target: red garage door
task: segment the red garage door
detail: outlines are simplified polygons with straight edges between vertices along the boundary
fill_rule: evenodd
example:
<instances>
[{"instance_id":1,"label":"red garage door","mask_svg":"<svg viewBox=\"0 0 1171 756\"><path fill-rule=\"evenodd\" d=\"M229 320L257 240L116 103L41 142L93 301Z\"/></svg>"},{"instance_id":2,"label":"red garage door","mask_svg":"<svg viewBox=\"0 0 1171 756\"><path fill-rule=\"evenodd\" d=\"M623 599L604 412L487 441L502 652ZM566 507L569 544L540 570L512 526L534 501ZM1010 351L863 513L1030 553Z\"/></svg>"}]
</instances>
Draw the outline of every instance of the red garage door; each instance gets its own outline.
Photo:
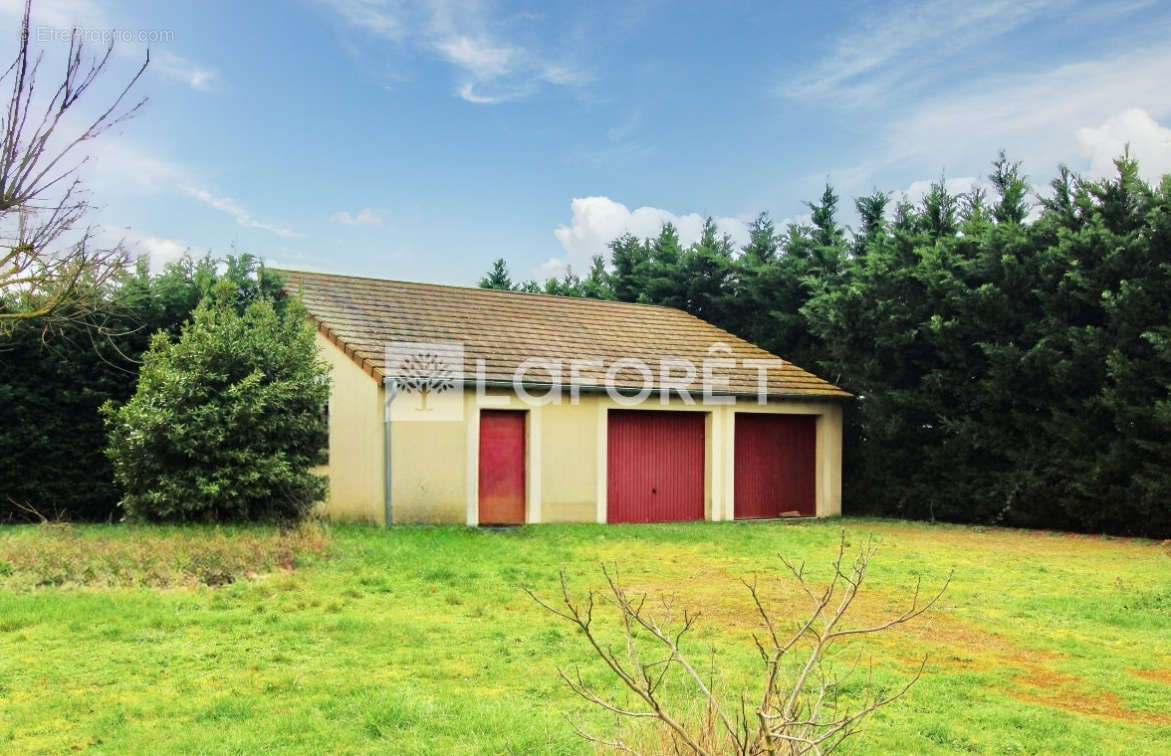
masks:
<instances>
[{"instance_id":1,"label":"red garage door","mask_svg":"<svg viewBox=\"0 0 1171 756\"><path fill-rule=\"evenodd\" d=\"M525 412L518 411L483 410L480 415L479 436L479 465L478 516L480 524L523 524L525 515Z\"/></svg>"},{"instance_id":2,"label":"red garage door","mask_svg":"<svg viewBox=\"0 0 1171 756\"><path fill-rule=\"evenodd\" d=\"M641 522L703 520L705 515L705 418L703 413L655 411L610 411L608 419L608 456L607 522Z\"/></svg>"},{"instance_id":3,"label":"red garage door","mask_svg":"<svg viewBox=\"0 0 1171 756\"><path fill-rule=\"evenodd\" d=\"M765 518L790 513L813 516L815 512L815 416L736 413L735 420L734 504L735 518Z\"/></svg>"}]
</instances>

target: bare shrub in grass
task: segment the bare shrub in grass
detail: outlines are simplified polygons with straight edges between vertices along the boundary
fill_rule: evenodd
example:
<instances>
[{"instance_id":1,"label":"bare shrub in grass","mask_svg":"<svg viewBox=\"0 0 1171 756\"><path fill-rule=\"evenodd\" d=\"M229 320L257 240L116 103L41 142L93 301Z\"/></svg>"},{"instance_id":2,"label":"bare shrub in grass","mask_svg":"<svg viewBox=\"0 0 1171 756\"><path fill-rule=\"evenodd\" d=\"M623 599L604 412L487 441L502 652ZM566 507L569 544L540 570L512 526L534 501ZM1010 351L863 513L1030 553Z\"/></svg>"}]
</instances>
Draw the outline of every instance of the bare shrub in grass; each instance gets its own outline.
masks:
<instances>
[{"instance_id":1,"label":"bare shrub in grass","mask_svg":"<svg viewBox=\"0 0 1171 756\"><path fill-rule=\"evenodd\" d=\"M808 580L803 565L780 559L809 601L810 613L788 623L767 605L755 581L743 581L764 630L753 636L762 665L760 688L754 695L745 690L734 700L728 700L714 684L716 660L707 674L683 650L685 636L695 627L700 614L677 609L671 596L651 603L645 594L632 595L621 583L617 568L602 566L607 588L574 598L562 570L559 606L525 590L540 606L577 627L613 677L634 697L630 704L605 695L584 679L580 670L558 672L566 683L581 698L624 719L657 723L664 738L664 750L677 753L794 754L829 754L855 733L868 715L903 696L920 677L927 661L925 656L915 673L899 687L886 690L873 682L873 664L866 665L859 695L843 695L843 685L860 670L857 662L843 673L826 666L832 649L841 642L877 633L918 617L937 603L950 581L950 576L928 600L922 602L918 580L906 610L877 624L847 626L846 619L879 546L871 537L850 561L846 556L846 540L843 532L828 584L818 589ZM611 646L599 632L594 611L600 606L616 610L622 642ZM578 733L595 744L630 752L636 750L623 740L602 738L577 729ZM688 694L683 704L664 694L669 684L681 684Z\"/></svg>"},{"instance_id":2,"label":"bare shrub in grass","mask_svg":"<svg viewBox=\"0 0 1171 756\"><path fill-rule=\"evenodd\" d=\"M327 527L319 522L305 522L287 530L273 527L231 528L130 528L108 529L76 528L66 523L45 522L38 526L14 529L0 538L0 587L25 588L56 586L129 587L178 587L217 586L296 566L327 555L331 540Z\"/></svg>"}]
</instances>

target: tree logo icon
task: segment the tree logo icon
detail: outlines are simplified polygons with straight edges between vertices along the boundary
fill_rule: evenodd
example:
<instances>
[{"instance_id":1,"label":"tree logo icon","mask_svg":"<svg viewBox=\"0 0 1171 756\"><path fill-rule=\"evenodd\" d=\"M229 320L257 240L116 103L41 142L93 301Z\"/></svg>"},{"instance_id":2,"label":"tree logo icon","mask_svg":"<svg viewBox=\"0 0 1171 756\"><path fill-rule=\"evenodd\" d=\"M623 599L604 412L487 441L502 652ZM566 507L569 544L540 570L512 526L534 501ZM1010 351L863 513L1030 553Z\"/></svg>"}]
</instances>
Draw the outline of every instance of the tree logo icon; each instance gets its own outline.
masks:
<instances>
[{"instance_id":1,"label":"tree logo icon","mask_svg":"<svg viewBox=\"0 0 1171 756\"><path fill-rule=\"evenodd\" d=\"M393 419L432 420L457 420L462 418L463 345L457 342L391 342L386 349L386 368L388 378L393 380L401 398L392 407Z\"/></svg>"},{"instance_id":2,"label":"tree logo icon","mask_svg":"<svg viewBox=\"0 0 1171 756\"><path fill-rule=\"evenodd\" d=\"M455 374L443 356L433 351L421 351L407 356L401 363L402 377L399 384L400 389L408 393L417 393L421 398L420 411L431 411L433 407L428 406L428 398L433 394L452 390L455 385Z\"/></svg>"}]
</instances>

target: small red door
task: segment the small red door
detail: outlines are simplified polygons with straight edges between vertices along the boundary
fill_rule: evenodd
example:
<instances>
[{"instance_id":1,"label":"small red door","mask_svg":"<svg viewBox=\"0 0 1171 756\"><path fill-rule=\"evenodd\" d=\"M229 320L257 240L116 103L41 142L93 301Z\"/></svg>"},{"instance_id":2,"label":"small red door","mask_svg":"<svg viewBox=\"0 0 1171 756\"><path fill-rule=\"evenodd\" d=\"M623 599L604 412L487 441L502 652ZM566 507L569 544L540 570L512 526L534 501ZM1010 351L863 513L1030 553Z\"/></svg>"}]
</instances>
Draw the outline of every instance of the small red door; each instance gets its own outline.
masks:
<instances>
[{"instance_id":1,"label":"small red door","mask_svg":"<svg viewBox=\"0 0 1171 756\"><path fill-rule=\"evenodd\" d=\"M792 512L812 517L815 513L815 417L806 415L787 415L748 413L737 413L735 417L734 488L735 518L769 518Z\"/></svg>"},{"instance_id":2,"label":"small red door","mask_svg":"<svg viewBox=\"0 0 1171 756\"><path fill-rule=\"evenodd\" d=\"M608 455L607 522L643 522L703 520L705 515L705 416L699 412L645 411L612 411L608 415Z\"/></svg>"},{"instance_id":3,"label":"small red door","mask_svg":"<svg viewBox=\"0 0 1171 756\"><path fill-rule=\"evenodd\" d=\"M480 415L479 436L479 465L478 518L480 524L523 524L525 519L525 415L524 411L482 410Z\"/></svg>"}]
</instances>

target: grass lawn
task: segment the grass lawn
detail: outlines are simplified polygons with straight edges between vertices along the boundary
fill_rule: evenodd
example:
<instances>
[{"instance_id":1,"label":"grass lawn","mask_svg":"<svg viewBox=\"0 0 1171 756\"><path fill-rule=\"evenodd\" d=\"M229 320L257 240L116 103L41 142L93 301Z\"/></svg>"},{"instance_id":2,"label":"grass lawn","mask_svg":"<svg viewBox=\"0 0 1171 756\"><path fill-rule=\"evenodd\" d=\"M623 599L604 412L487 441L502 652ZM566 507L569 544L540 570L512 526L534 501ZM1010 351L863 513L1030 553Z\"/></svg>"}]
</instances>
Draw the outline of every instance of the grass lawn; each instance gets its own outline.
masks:
<instances>
[{"instance_id":1,"label":"grass lawn","mask_svg":"<svg viewBox=\"0 0 1171 756\"><path fill-rule=\"evenodd\" d=\"M1151 753L1171 748L1171 553L1151 542L847 518L834 522L775 522L637 526L544 526L497 532L452 527L383 529L333 525L327 535L282 536L262 529L147 528L30 526L0 529L0 751L191 752L324 751L434 753L590 753L566 718L602 735L617 733L615 721L576 698L556 677L556 667L582 663L588 680L608 682L571 627L540 609L517 588L522 583L552 597L562 565L576 589L600 585L599 562L617 562L626 583L703 612L691 646L706 664L717 649L720 684L730 691L750 680L758 662L750 638L758 623L739 578L777 570L777 552L807 563L813 576L825 575L843 524L853 545L872 532L884 542L857 607L859 622L896 614L918 574L933 588L954 568L954 582L936 611L852 648L874 658L877 680L893 684L911 674L923 654L930 656L924 676L905 698L876 714L847 749L853 752ZM805 609L791 583L776 583L766 591L781 613Z\"/></svg>"}]
</instances>

